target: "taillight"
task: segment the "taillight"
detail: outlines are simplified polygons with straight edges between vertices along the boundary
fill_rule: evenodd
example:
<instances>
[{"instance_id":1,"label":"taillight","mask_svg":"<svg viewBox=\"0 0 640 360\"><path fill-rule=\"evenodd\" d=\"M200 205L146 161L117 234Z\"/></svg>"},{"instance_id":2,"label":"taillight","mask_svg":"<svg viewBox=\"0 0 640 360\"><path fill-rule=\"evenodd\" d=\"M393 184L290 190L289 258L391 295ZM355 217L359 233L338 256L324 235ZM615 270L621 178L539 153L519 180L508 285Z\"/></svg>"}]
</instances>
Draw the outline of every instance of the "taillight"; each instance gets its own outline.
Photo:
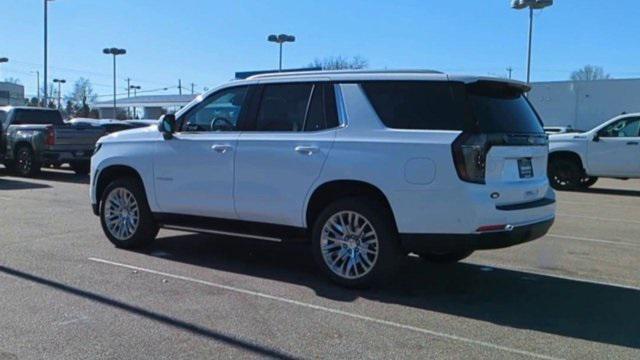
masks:
<instances>
[{"instance_id":1,"label":"taillight","mask_svg":"<svg viewBox=\"0 0 640 360\"><path fill-rule=\"evenodd\" d=\"M453 142L452 147L454 162L457 172L461 180L469 182L485 184L486 157L490 147L486 134L463 133Z\"/></svg>"},{"instance_id":2,"label":"taillight","mask_svg":"<svg viewBox=\"0 0 640 360\"><path fill-rule=\"evenodd\" d=\"M48 127L46 132L44 144L48 146L52 146L55 145L55 129L52 127Z\"/></svg>"}]
</instances>

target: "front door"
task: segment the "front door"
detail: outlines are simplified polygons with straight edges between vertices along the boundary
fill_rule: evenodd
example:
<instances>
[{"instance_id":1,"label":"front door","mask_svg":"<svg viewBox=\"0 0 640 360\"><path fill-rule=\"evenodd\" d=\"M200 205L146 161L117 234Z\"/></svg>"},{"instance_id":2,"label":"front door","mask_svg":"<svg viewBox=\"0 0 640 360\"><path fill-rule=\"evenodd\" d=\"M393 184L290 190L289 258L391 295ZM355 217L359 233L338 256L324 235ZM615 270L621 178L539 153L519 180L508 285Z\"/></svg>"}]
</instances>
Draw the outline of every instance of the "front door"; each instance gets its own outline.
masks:
<instances>
[{"instance_id":1,"label":"front door","mask_svg":"<svg viewBox=\"0 0 640 360\"><path fill-rule=\"evenodd\" d=\"M172 138L158 143L154 162L156 200L161 212L232 219L237 217L234 209L233 196L234 162L240 132L236 128L244 107L248 87L236 87L222 90L213 94L177 120L181 129Z\"/></svg>"},{"instance_id":2,"label":"front door","mask_svg":"<svg viewBox=\"0 0 640 360\"><path fill-rule=\"evenodd\" d=\"M263 86L251 128L240 135L236 158L235 205L240 220L272 223L293 226L302 226L304 203L309 190L319 175L335 138L338 123L332 86L327 84L295 83L291 84L268 84Z\"/></svg>"},{"instance_id":3,"label":"front door","mask_svg":"<svg viewBox=\"0 0 640 360\"><path fill-rule=\"evenodd\" d=\"M619 120L608 125L598 132L598 141L593 141L589 142L587 155L588 161L589 174L595 176L640 177L640 117L628 117Z\"/></svg>"}]
</instances>

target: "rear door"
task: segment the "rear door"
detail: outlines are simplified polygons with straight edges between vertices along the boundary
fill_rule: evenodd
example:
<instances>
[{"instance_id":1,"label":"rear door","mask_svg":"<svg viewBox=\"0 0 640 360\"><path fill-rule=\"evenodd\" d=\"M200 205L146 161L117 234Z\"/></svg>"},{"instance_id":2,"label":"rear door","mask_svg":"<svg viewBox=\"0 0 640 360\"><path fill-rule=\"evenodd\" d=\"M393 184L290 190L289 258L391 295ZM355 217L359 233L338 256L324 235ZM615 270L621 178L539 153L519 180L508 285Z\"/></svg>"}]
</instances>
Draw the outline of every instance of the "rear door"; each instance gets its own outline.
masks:
<instances>
[{"instance_id":1,"label":"rear door","mask_svg":"<svg viewBox=\"0 0 640 360\"><path fill-rule=\"evenodd\" d=\"M332 85L317 83L290 83L261 85L252 113L252 124L239 137L236 161L235 191L234 195L237 214L241 220L296 226L302 226L302 211L307 193L314 181L319 175L332 145L338 124Z\"/></svg>"},{"instance_id":2,"label":"rear door","mask_svg":"<svg viewBox=\"0 0 640 360\"><path fill-rule=\"evenodd\" d=\"M486 184L500 190L500 197L496 204L506 204L533 201L544 197L548 189L547 174L548 142L540 120L521 89L510 84L493 81L479 81L465 85L467 102L469 114L467 128L486 137L486 146L489 150L486 155L485 172L485 180Z\"/></svg>"},{"instance_id":3,"label":"rear door","mask_svg":"<svg viewBox=\"0 0 640 360\"><path fill-rule=\"evenodd\" d=\"M603 176L640 177L640 117L626 117L608 125L598 132L598 141L589 141L587 147L587 159L590 175Z\"/></svg>"}]
</instances>

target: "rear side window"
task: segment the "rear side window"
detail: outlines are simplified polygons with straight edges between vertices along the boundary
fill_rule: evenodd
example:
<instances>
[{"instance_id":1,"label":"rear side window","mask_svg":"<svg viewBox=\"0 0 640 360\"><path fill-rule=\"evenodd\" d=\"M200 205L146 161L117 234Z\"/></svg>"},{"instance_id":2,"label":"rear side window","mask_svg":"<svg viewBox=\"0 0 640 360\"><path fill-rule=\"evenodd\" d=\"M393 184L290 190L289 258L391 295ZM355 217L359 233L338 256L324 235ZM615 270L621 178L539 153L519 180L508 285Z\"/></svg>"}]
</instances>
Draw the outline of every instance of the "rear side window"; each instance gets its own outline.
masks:
<instances>
[{"instance_id":1,"label":"rear side window","mask_svg":"<svg viewBox=\"0 0 640 360\"><path fill-rule=\"evenodd\" d=\"M466 89L468 101L473 119L473 130L485 133L544 133L542 125L537 115L528 101L525 97L521 89L504 83L485 81L478 82L466 85Z\"/></svg>"},{"instance_id":2,"label":"rear side window","mask_svg":"<svg viewBox=\"0 0 640 360\"><path fill-rule=\"evenodd\" d=\"M462 130L464 125L464 108L463 99L456 98L450 82L424 81L375 81L362 83L362 87L379 117L386 127L399 129L436 130Z\"/></svg>"},{"instance_id":3,"label":"rear side window","mask_svg":"<svg viewBox=\"0 0 640 360\"><path fill-rule=\"evenodd\" d=\"M256 127L256 131L282 131L293 132L302 131L313 84L303 83L298 84L280 84L266 85L263 92L261 101L258 112Z\"/></svg>"},{"instance_id":4,"label":"rear side window","mask_svg":"<svg viewBox=\"0 0 640 360\"><path fill-rule=\"evenodd\" d=\"M12 124L17 125L64 125L63 120L61 115L59 111L20 109L13 109L13 119Z\"/></svg>"}]
</instances>

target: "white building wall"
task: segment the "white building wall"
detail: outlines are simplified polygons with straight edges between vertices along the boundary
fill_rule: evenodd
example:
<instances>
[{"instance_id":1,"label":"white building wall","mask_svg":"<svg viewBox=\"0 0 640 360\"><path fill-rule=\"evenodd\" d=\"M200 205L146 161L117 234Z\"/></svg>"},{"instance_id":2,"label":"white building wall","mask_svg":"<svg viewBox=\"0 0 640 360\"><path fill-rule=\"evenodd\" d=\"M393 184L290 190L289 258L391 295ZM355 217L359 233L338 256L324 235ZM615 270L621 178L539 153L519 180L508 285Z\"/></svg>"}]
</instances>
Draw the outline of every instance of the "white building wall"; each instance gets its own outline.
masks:
<instances>
[{"instance_id":1,"label":"white building wall","mask_svg":"<svg viewBox=\"0 0 640 360\"><path fill-rule=\"evenodd\" d=\"M533 83L529 98L541 116L545 125L565 126L569 125L577 129L588 130L621 113L640 112L640 79L612 79L608 80L588 81L566 81Z\"/></svg>"}]
</instances>

